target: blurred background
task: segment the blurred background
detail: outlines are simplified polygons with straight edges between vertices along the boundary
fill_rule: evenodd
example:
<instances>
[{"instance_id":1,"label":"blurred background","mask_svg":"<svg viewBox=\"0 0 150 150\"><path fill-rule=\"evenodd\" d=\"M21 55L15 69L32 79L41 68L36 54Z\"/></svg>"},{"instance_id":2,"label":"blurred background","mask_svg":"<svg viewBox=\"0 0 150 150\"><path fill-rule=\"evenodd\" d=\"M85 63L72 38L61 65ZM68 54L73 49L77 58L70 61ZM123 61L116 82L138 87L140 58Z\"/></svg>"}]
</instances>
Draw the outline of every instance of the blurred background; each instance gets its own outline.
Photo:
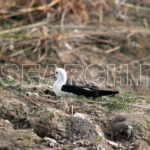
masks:
<instances>
[{"instance_id":1,"label":"blurred background","mask_svg":"<svg viewBox=\"0 0 150 150\"><path fill-rule=\"evenodd\" d=\"M148 80L149 76L150 48L150 0L12 0L4 0L0 2L0 63L1 69L4 64L15 64L20 67L23 64L32 65L39 64L41 65L40 72L42 76L47 65L48 64L53 64L59 67L63 67L67 64L69 76L71 79L72 74L77 78L82 75L82 70L89 69L86 73L86 79L91 83L95 83L102 88L114 89L118 89L121 91L134 92L138 94L146 95L149 94L149 87ZM107 81L103 82L98 78L99 76L104 77L108 77ZM77 84L87 84L80 77ZM69 70L71 69L77 69L76 73ZM75 81L68 80L68 82L73 82ZM142 70L140 68L142 64ZM5 68L3 71L8 69Z\"/></svg>"}]
</instances>

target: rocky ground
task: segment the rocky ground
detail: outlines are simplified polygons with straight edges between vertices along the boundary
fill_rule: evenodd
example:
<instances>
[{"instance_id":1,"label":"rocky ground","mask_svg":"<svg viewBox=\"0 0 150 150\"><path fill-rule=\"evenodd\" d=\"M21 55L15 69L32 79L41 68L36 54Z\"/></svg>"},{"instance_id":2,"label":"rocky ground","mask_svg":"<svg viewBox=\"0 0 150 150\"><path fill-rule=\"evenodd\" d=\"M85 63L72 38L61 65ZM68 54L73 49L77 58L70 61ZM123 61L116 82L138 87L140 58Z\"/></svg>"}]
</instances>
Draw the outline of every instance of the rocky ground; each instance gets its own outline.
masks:
<instances>
[{"instance_id":1,"label":"rocky ground","mask_svg":"<svg viewBox=\"0 0 150 150\"><path fill-rule=\"evenodd\" d=\"M52 149L60 150L64 149L69 150L133 150L139 150L143 149L148 150L150 149L150 118L149 114L150 110L148 106L143 104L142 100L136 99L136 102L126 102L125 105L115 103L108 103L109 100L114 101L117 101L113 98L108 98L100 99L95 101L82 98L70 98L66 97L57 99L53 98L47 98L33 94L27 96L23 93L21 94L10 89L6 91L1 89L0 100L0 149L7 150L12 150L21 149L26 150L35 149L41 149L45 150ZM129 100L134 99L133 95L130 95L131 96L126 98ZM113 106L112 108L110 104Z\"/></svg>"}]
</instances>

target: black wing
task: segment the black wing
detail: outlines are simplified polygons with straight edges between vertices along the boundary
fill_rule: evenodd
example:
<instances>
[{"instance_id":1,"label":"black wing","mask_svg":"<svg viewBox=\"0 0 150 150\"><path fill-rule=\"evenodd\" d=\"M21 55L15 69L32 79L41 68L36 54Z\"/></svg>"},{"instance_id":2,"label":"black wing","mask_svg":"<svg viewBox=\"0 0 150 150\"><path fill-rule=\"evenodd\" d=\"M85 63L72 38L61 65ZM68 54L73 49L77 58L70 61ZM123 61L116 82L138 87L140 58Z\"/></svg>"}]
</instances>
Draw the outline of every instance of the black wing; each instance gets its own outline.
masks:
<instances>
[{"instance_id":1,"label":"black wing","mask_svg":"<svg viewBox=\"0 0 150 150\"><path fill-rule=\"evenodd\" d=\"M108 96L109 95L114 96L114 95L119 93L118 91L114 91L100 90L89 88L84 87L82 86L70 85L66 84L68 85L63 85L61 90L65 92L72 93L80 96L91 97L95 98L104 96Z\"/></svg>"}]
</instances>

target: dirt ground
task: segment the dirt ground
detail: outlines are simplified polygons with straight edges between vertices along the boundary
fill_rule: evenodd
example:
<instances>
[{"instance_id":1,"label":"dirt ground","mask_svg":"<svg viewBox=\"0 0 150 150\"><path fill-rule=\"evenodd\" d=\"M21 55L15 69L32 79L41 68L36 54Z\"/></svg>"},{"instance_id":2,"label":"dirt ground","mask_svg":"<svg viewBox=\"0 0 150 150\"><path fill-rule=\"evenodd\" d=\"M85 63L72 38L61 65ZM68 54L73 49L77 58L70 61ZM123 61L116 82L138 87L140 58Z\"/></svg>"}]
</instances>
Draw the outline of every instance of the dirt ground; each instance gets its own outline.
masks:
<instances>
[{"instance_id":1,"label":"dirt ground","mask_svg":"<svg viewBox=\"0 0 150 150\"><path fill-rule=\"evenodd\" d=\"M26 96L19 93L21 92L12 93L12 91L5 90L1 91L0 98L0 136L0 149L15 149L44 149L42 150L51 149L75 149L84 149L91 150L104 149L108 150L115 149L128 149L132 150L137 149L137 150L146 149L146 150L150 149L150 126L149 107L147 106L145 107L138 101L124 110L120 109L110 110L106 101L100 101L98 102L80 99L68 98L63 98L55 100L51 98L38 97L35 95ZM115 98L111 98L112 101Z\"/></svg>"}]
</instances>

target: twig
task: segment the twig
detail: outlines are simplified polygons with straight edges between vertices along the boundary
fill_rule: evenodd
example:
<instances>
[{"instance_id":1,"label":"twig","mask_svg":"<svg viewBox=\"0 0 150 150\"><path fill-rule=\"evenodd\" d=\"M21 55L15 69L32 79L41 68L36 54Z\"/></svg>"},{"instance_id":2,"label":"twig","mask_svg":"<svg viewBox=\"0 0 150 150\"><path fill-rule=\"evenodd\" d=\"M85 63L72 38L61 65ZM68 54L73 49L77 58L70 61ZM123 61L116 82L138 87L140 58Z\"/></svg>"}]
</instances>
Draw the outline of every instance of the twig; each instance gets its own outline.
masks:
<instances>
[{"instance_id":1,"label":"twig","mask_svg":"<svg viewBox=\"0 0 150 150\"><path fill-rule=\"evenodd\" d=\"M33 104L41 108L45 109L45 108L41 106L26 96L22 94L20 95L25 99L29 101Z\"/></svg>"},{"instance_id":2,"label":"twig","mask_svg":"<svg viewBox=\"0 0 150 150\"><path fill-rule=\"evenodd\" d=\"M30 46L26 48L17 52L10 55L9 57L15 57L24 53L27 51L28 51L34 48L34 46Z\"/></svg>"},{"instance_id":3,"label":"twig","mask_svg":"<svg viewBox=\"0 0 150 150\"><path fill-rule=\"evenodd\" d=\"M113 52L118 51L120 48L120 46L117 46L117 47L110 49L105 52L105 54L109 54Z\"/></svg>"},{"instance_id":4,"label":"twig","mask_svg":"<svg viewBox=\"0 0 150 150\"><path fill-rule=\"evenodd\" d=\"M52 1L52 3L42 6L33 8L26 8L20 9L16 12L15 13L9 12L4 12L6 13L10 13L10 14L3 17L5 19L16 16L26 14L26 13L30 13L34 11L40 11L48 9L52 7L60 1L58 0L54 0L56 1Z\"/></svg>"},{"instance_id":5,"label":"twig","mask_svg":"<svg viewBox=\"0 0 150 150\"><path fill-rule=\"evenodd\" d=\"M11 33L20 31L25 30L31 28L33 28L45 25L48 23L45 21L43 22L41 22L29 25L19 27L11 29L5 30L1 32L0 31L0 36L4 36L3 35Z\"/></svg>"},{"instance_id":6,"label":"twig","mask_svg":"<svg viewBox=\"0 0 150 150\"><path fill-rule=\"evenodd\" d=\"M61 19L61 30L64 31L64 22L66 14L68 10L67 8L66 8L63 13Z\"/></svg>"},{"instance_id":7,"label":"twig","mask_svg":"<svg viewBox=\"0 0 150 150\"><path fill-rule=\"evenodd\" d=\"M45 99L41 98L37 98L38 101L45 102L49 103L58 104L58 101L52 101Z\"/></svg>"},{"instance_id":8,"label":"twig","mask_svg":"<svg viewBox=\"0 0 150 150\"><path fill-rule=\"evenodd\" d=\"M133 8L141 10L148 11L150 12L150 8L144 7L137 5L136 5L129 3L125 3L124 6L129 8Z\"/></svg>"},{"instance_id":9,"label":"twig","mask_svg":"<svg viewBox=\"0 0 150 150\"><path fill-rule=\"evenodd\" d=\"M83 58L74 52L71 53L74 55L79 61L80 59L80 61L84 67L86 67L86 63Z\"/></svg>"},{"instance_id":10,"label":"twig","mask_svg":"<svg viewBox=\"0 0 150 150\"><path fill-rule=\"evenodd\" d=\"M37 62L39 63L44 60L48 53L49 48L48 44L49 45L48 41L45 41L45 51L43 55L39 58Z\"/></svg>"},{"instance_id":11,"label":"twig","mask_svg":"<svg viewBox=\"0 0 150 150\"><path fill-rule=\"evenodd\" d=\"M72 104L71 106L71 113L72 117L74 113L74 108Z\"/></svg>"},{"instance_id":12,"label":"twig","mask_svg":"<svg viewBox=\"0 0 150 150\"><path fill-rule=\"evenodd\" d=\"M131 64L140 63L142 61L144 61L150 59L150 56L142 58L140 60L136 60L131 62Z\"/></svg>"}]
</instances>

